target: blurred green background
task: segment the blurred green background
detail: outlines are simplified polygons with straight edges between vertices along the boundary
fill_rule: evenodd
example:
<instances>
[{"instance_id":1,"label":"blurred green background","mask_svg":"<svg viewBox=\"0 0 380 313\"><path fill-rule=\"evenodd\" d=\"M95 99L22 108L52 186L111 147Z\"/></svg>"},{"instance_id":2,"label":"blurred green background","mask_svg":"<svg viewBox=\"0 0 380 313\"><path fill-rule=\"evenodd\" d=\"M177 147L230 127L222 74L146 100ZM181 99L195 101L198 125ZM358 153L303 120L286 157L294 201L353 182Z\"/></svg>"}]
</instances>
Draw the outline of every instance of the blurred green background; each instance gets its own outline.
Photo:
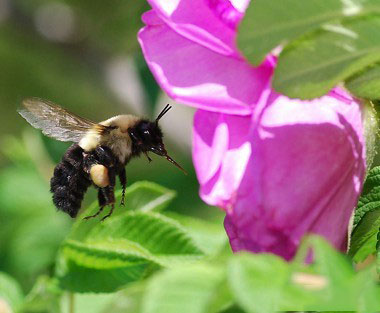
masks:
<instances>
[{"instance_id":1,"label":"blurred green background","mask_svg":"<svg viewBox=\"0 0 380 313\"><path fill-rule=\"evenodd\" d=\"M49 180L55 165L69 145L44 137L17 114L16 110L24 98L33 96L53 101L84 117L100 121L117 114L134 113L152 117L168 102L175 107L162 121L167 149L189 173L187 177L163 159L153 156L153 162L148 164L146 159L133 160L127 167L128 184L141 180L150 180L177 191L178 195L170 209L184 214L213 218L218 211L203 204L198 195L198 185L191 162L190 137L193 110L170 101L159 89L146 66L136 39L137 30L142 27L141 13L149 9L146 1L116 0L49 1L45 0L0 0L0 160L0 271L8 273L17 279L21 285L24 293L29 292L39 275L52 273L57 249L69 230L73 220L53 207L49 190ZM84 206L96 199L94 189L86 195Z\"/></svg>"}]
</instances>

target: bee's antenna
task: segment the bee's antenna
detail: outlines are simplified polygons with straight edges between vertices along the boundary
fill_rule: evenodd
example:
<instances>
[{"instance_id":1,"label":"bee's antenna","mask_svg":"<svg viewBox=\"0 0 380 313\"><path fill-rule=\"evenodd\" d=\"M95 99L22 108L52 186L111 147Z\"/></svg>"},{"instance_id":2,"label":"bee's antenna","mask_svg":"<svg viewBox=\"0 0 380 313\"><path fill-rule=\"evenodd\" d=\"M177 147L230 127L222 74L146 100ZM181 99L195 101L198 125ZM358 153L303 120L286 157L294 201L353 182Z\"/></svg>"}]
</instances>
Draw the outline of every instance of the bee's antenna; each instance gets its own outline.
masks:
<instances>
[{"instance_id":1,"label":"bee's antenna","mask_svg":"<svg viewBox=\"0 0 380 313\"><path fill-rule=\"evenodd\" d=\"M158 122L172 107L168 104L167 104L164 109L160 112L155 121L156 121L157 124Z\"/></svg>"}]
</instances>

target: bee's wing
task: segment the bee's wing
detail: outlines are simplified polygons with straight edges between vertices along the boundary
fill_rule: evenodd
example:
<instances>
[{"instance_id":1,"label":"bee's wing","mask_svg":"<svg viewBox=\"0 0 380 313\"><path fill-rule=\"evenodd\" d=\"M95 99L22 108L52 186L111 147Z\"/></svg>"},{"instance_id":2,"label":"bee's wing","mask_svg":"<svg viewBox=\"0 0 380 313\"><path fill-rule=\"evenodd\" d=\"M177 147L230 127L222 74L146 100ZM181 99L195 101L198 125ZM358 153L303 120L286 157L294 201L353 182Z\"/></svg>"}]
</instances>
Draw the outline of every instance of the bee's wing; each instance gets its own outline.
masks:
<instances>
[{"instance_id":1,"label":"bee's wing","mask_svg":"<svg viewBox=\"0 0 380 313\"><path fill-rule=\"evenodd\" d=\"M82 137L91 129L102 132L106 127L76 115L49 101L36 98L28 98L23 101L23 108L17 111L25 119L34 127L38 129L41 129L43 134L61 141L66 141L79 142Z\"/></svg>"}]
</instances>

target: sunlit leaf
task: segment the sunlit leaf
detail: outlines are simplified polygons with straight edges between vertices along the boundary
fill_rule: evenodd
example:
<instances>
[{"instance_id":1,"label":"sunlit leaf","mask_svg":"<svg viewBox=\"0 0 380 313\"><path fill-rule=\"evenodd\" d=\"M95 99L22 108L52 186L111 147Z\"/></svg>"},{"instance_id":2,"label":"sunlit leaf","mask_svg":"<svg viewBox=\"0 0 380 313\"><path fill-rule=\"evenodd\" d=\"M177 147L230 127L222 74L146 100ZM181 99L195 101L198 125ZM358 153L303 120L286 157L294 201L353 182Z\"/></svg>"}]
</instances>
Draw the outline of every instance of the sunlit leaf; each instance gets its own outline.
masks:
<instances>
[{"instance_id":1,"label":"sunlit leaf","mask_svg":"<svg viewBox=\"0 0 380 313\"><path fill-rule=\"evenodd\" d=\"M370 65L380 60L380 33L378 30L380 26L380 18L375 16L370 18L354 20L344 23L332 23L324 25L323 30L316 32L309 36L300 39L292 43L285 48L280 55L274 78L273 85L276 90L292 98L309 99L322 96L340 82L348 78L357 72Z\"/></svg>"},{"instance_id":2,"label":"sunlit leaf","mask_svg":"<svg viewBox=\"0 0 380 313\"><path fill-rule=\"evenodd\" d=\"M265 57L270 51L278 46L282 46L301 35L312 31L328 22L346 18L351 18L380 12L380 3L376 0L354 1L336 0L310 0L306 1L300 0L256 0L251 2L239 27L238 40L239 47L249 61L256 65L260 64ZM322 45L319 52L324 53Z\"/></svg>"},{"instance_id":3,"label":"sunlit leaf","mask_svg":"<svg viewBox=\"0 0 380 313\"><path fill-rule=\"evenodd\" d=\"M176 195L175 191L171 190L154 183L145 181L139 181L127 188L126 195L126 208L131 210L152 211L159 211L165 208L173 199Z\"/></svg>"}]
</instances>

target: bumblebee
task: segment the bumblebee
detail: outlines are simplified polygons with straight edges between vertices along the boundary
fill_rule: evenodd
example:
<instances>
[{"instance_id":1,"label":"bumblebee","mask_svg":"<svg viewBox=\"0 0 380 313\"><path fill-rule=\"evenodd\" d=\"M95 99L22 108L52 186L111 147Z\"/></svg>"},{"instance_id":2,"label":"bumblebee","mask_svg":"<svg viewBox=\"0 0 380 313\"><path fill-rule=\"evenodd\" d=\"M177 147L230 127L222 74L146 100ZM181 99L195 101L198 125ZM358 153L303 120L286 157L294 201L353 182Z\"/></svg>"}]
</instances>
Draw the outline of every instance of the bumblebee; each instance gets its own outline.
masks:
<instances>
[{"instance_id":1,"label":"bumblebee","mask_svg":"<svg viewBox=\"0 0 380 313\"><path fill-rule=\"evenodd\" d=\"M118 115L99 123L80 117L49 101L36 98L30 98L23 101L23 106L18 112L25 120L35 128L42 130L43 134L56 140L73 142L64 155L54 170L54 174L50 182L53 201L56 207L74 218L80 209L83 198L90 185L94 185L98 190L99 209L96 214L84 218L86 219L93 218L99 215L106 206L110 206L110 211L101 219L104 220L113 213L115 201L114 190L117 176L122 187L121 205L124 205L127 180L125 167L132 158L144 154L150 162L149 151L161 156L186 173L182 167L168 155L163 142L163 134L158 124L159 120L172 108L169 104L163 109L154 121L132 115Z\"/></svg>"}]
</instances>

